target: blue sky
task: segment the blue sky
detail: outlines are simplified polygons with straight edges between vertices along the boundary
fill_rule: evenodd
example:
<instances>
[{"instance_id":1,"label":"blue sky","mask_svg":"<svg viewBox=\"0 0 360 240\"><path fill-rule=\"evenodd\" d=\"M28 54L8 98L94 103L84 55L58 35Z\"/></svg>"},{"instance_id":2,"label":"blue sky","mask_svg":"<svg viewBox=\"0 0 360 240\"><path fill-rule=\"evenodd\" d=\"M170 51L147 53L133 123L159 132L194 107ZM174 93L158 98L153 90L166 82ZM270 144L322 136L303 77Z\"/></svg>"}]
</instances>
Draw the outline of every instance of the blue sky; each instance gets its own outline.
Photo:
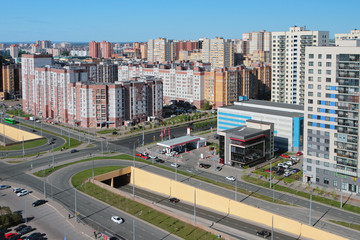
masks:
<instances>
[{"instance_id":1,"label":"blue sky","mask_svg":"<svg viewBox=\"0 0 360 240\"><path fill-rule=\"evenodd\" d=\"M2 1L0 6L1 10L0 27L0 42L20 42L42 40L84 42L93 40L100 41L105 40L113 42L146 41L159 37L165 37L169 39L197 39L203 37L212 38L216 36L227 38L242 38L242 33L261 30L272 31L287 31L292 25L305 26L311 30L329 30L331 39L337 33L348 33L351 29L360 28L359 14L360 0L333 1L329 0L286 0L275 0L271 1L261 0L256 1L246 0L224 0L220 1L206 0L183 0L179 1L169 0L128 1L116 0L63 0L59 1L51 0L18 0L14 1Z\"/></svg>"}]
</instances>

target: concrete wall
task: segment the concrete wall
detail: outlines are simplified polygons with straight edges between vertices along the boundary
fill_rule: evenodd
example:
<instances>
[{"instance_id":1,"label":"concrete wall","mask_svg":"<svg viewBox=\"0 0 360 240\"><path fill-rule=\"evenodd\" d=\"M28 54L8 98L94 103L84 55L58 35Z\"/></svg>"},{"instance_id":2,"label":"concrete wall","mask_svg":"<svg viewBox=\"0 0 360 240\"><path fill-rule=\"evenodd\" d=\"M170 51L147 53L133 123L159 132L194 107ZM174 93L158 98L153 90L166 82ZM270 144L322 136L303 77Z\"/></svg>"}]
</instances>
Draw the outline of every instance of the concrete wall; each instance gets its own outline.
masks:
<instances>
[{"instance_id":1,"label":"concrete wall","mask_svg":"<svg viewBox=\"0 0 360 240\"><path fill-rule=\"evenodd\" d=\"M7 139L8 138L14 141L21 142L24 140L24 141L28 141L38 139L44 138L43 137L36 134L31 133L26 131L20 130L18 128L7 125L0 123L0 134L3 135L4 135L4 131Z\"/></svg>"},{"instance_id":2,"label":"concrete wall","mask_svg":"<svg viewBox=\"0 0 360 240\"><path fill-rule=\"evenodd\" d=\"M194 194L196 194L196 202L197 206L200 206L244 219L266 225L271 229L273 217L274 228L283 231L290 233L296 236L300 236L304 238L317 239L347 239L331 233L315 228L294 220L275 214L266 211L249 205L202 190L186 184L145 171L141 169L131 167L132 174L134 174L135 186L166 195L178 198L189 203L194 204ZM131 176L131 185L133 182L133 176ZM113 178L116 174L112 174Z\"/></svg>"}]
</instances>

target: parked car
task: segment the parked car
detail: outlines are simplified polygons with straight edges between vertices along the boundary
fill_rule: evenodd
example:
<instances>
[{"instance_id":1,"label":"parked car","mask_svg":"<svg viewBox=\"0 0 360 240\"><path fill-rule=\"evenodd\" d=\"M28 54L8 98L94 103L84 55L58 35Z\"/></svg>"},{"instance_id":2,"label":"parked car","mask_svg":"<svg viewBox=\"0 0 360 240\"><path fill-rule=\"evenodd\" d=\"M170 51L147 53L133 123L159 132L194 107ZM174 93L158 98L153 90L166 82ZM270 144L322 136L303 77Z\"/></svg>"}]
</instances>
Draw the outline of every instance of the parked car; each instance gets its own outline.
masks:
<instances>
[{"instance_id":1,"label":"parked car","mask_svg":"<svg viewBox=\"0 0 360 240\"><path fill-rule=\"evenodd\" d=\"M164 163L165 161L161 159L156 159L155 161L159 163Z\"/></svg>"},{"instance_id":2,"label":"parked car","mask_svg":"<svg viewBox=\"0 0 360 240\"><path fill-rule=\"evenodd\" d=\"M282 169L278 169L280 170L276 171L276 174L279 175L279 176L284 174L284 170Z\"/></svg>"},{"instance_id":3,"label":"parked car","mask_svg":"<svg viewBox=\"0 0 360 240\"><path fill-rule=\"evenodd\" d=\"M32 203L33 208L34 207L37 207L38 206L46 203L48 201L46 200L41 199L39 200L38 200Z\"/></svg>"},{"instance_id":4,"label":"parked car","mask_svg":"<svg viewBox=\"0 0 360 240\"><path fill-rule=\"evenodd\" d=\"M31 226L27 226L25 227L18 232L19 235L24 235L34 230Z\"/></svg>"},{"instance_id":5,"label":"parked car","mask_svg":"<svg viewBox=\"0 0 360 240\"><path fill-rule=\"evenodd\" d=\"M25 189L26 190L22 190L22 191L17 193L18 198L19 197L24 196L29 194L29 191Z\"/></svg>"},{"instance_id":6,"label":"parked car","mask_svg":"<svg viewBox=\"0 0 360 240\"><path fill-rule=\"evenodd\" d=\"M26 227L28 226L24 224L22 224L20 225L14 229L17 233L18 232L25 228Z\"/></svg>"},{"instance_id":7,"label":"parked car","mask_svg":"<svg viewBox=\"0 0 360 240\"><path fill-rule=\"evenodd\" d=\"M207 169L211 167L211 165L210 164L200 163L199 166L200 168L204 168Z\"/></svg>"},{"instance_id":8,"label":"parked car","mask_svg":"<svg viewBox=\"0 0 360 240\"><path fill-rule=\"evenodd\" d=\"M180 165L176 163L172 163L171 166L177 168L180 166Z\"/></svg>"},{"instance_id":9,"label":"parked car","mask_svg":"<svg viewBox=\"0 0 360 240\"><path fill-rule=\"evenodd\" d=\"M300 169L296 168L295 167L292 171L295 173L300 172Z\"/></svg>"},{"instance_id":10,"label":"parked car","mask_svg":"<svg viewBox=\"0 0 360 240\"><path fill-rule=\"evenodd\" d=\"M148 156L152 159L157 159L157 157L152 155Z\"/></svg>"},{"instance_id":11,"label":"parked car","mask_svg":"<svg viewBox=\"0 0 360 240\"><path fill-rule=\"evenodd\" d=\"M79 151L75 149L74 149L73 149L69 152L71 153L75 153Z\"/></svg>"},{"instance_id":12,"label":"parked car","mask_svg":"<svg viewBox=\"0 0 360 240\"><path fill-rule=\"evenodd\" d=\"M300 156L304 154L300 151L296 153L296 156Z\"/></svg>"},{"instance_id":13,"label":"parked car","mask_svg":"<svg viewBox=\"0 0 360 240\"><path fill-rule=\"evenodd\" d=\"M290 171L288 171L284 173L284 177L287 177L292 175L292 172Z\"/></svg>"},{"instance_id":14,"label":"parked car","mask_svg":"<svg viewBox=\"0 0 360 240\"><path fill-rule=\"evenodd\" d=\"M293 164L293 162L291 161L287 161L284 163L290 166L294 165Z\"/></svg>"},{"instance_id":15,"label":"parked car","mask_svg":"<svg viewBox=\"0 0 360 240\"><path fill-rule=\"evenodd\" d=\"M283 163L278 163L278 165L276 166L281 167L285 167L283 166L287 164Z\"/></svg>"},{"instance_id":16,"label":"parked car","mask_svg":"<svg viewBox=\"0 0 360 240\"><path fill-rule=\"evenodd\" d=\"M226 180L232 181L236 181L236 178L233 176L228 176L227 175Z\"/></svg>"},{"instance_id":17,"label":"parked car","mask_svg":"<svg viewBox=\"0 0 360 240\"><path fill-rule=\"evenodd\" d=\"M9 239L14 236L18 235L18 233L8 233L4 235L5 237L5 239Z\"/></svg>"},{"instance_id":18,"label":"parked car","mask_svg":"<svg viewBox=\"0 0 360 240\"><path fill-rule=\"evenodd\" d=\"M29 117L25 117L25 120L29 120Z\"/></svg>"},{"instance_id":19,"label":"parked car","mask_svg":"<svg viewBox=\"0 0 360 240\"><path fill-rule=\"evenodd\" d=\"M21 237L22 236L17 235L13 235L13 236L8 239L11 240L22 240ZM35 239L38 240L40 239Z\"/></svg>"},{"instance_id":20,"label":"parked car","mask_svg":"<svg viewBox=\"0 0 360 240\"><path fill-rule=\"evenodd\" d=\"M257 235L260 236L264 236L262 237L266 238L271 236L271 232L270 232L266 230L259 230L261 231L257 231Z\"/></svg>"},{"instance_id":21,"label":"parked car","mask_svg":"<svg viewBox=\"0 0 360 240\"><path fill-rule=\"evenodd\" d=\"M111 219L112 221L118 224L122 224L124 221L124 219L117 216L112 216Z\"/></svg>"},{"instance_id":22,"label":"parked car","mask_svg":"<svg viewBox=\"0 0 360 240\"><path fill-rule=\"evenodd\" d=\"M291 157L289 155L285 154L281 154L281 157L287 158Z\"/></svg>"},{"instance_id":23,"label":"parked car","mask_svg":"<svg viewBox=\"0 0 360 240\"><path fill-rule=\"evenodd\" d=\"M0 190L7 189L7 188L11 188L11 186L9 185L0 185Z\"/></svg>"},{"instance_id":24,"label":"parked car","mask_svg":"<svg viewBox=\"0 0 360 240\"><path fill-rule=\"evenodd\" d=\"M13 191L14 193L18 193L26 189L20 188L16 187L18 188L14 188Z\"/></svg>"},{"instance_id":25,"label":"parked car","mask_svg":"<svg viewBox=\"0 0 360 240\"><path fill-rule=\"evenodd\" d=\"M36 232L31 234L26 238L30 240L31 239L36 239L43 236L44 235L39 232Z\"/></svg>"},{"instance_id":26,"label":"parked car","mask_svg":"<svg viewBox=\"0 0 360 240\"><path fill-rule=\"evenodd\" d=\"M180 200L177 198L171 198L168 200L172 203L178 203Z\"/></svg>"},{"instance_id":27,"label":"parked car","mask_svg":"<svg viewBox=\"0 0 360 240\"><path fill-rule=\"evenodd\" d=\"M222 169L223 168L219 166L217 167L216 167L215 171L221 171Z\"/></svg>"},{"instance_id":28,"label":"parked car","mask_svg":"<svg viewBox=\"0 0 360 240\"><path fill-rule=\"evenodd\" d=\"M143 155L140 153L136 153L135 156L141 157Z\"/></svg>"},{"instance_id":29,"label":"parked car","mask_svg":"<svg viewBox=\"0 0 360 240\"><path fill-rule=\"evenodd\" d=\"M146 159L146 160L150 158L149 157L144 155L142 156L141 157L141 158Z\"/></svg>"}]
</instances>

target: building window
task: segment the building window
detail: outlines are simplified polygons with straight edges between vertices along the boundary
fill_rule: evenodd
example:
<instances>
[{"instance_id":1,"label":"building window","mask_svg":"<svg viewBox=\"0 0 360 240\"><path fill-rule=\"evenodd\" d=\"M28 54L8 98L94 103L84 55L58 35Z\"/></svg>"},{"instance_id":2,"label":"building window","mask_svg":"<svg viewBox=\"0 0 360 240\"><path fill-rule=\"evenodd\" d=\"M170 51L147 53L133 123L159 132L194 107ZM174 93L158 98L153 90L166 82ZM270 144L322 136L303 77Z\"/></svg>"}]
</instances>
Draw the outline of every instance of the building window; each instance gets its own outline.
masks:
<instances>
[{"instance_id":1,"label":"building window","mask_svg":"<svg viewBox=\"0 0 360 240\"><path fill-rule=\"evenodd\" d=\"M313 84L308 84L308 89L313 89Z\"/></svg>"},{"instance_id":2,"label":"building window","mask_svg":"<svg viewBox=\"0 0 360 240\"><path fill-rule=\"evenodd\" d=\"M313 74L313 69L309 69L309 74Z\"/></svg>"},{"instance_id":3,"label":"building window","mask_svg":"<svg viewBox=\"0 0 360 240\"><path fill-rule=\"evenodd\" d=\"M318 74L322 74L322 70L320 69L318 69Z\"/></svg>"},{"instance_id":4,"label":"building window","mask_svg":"<svg viewBox=\"0 0 360 240\"><path fill-rule=\"evenodd\" d=\"M322 66L322 62L318 62L318 66L321 67Z\"/></svg>"},{"instance_id":5,"label":"building window","mask_svg":"<svg viewBox=\"0 0 360 240\"><path fill-rule=\"evenodd\" d=\"M310 163L312 163L312 159L308 158L307 157L307 162Z\"/></svg>"},{"instance_id":6,"label":"building window","mask_svg":"<svg viewBox=\"0 0 360 240\"><path fill-rule=\"evenodd\" d=\"M314 66L314 62L310 61L312 62L309 62L309 66Z\"/></svg>"},{"instance_id":7,"label":"building window","mask_svg":"<svg viewBox=\"0 0 360 240\"><path fill-rule=\"evenodd\" d=\"M324 173L325 175L329 175L329 170L324 169Z\"/></svg>"},{"instance_id":8,"label":"building window","mask_svg":"<svg viewBox=\"0 0 360 240\"><path fill-rule=\"evenodd\" d=\"M320 169L318 168L316 168L316 173L320 173Z\"/></svg>"},{"instance_id":9,"label":"building window","mask_svg":"<svg viewBox=\"0 0 360 240\"><path fill-rule=\"evenodd\" d=\"M313 96L313 92L308 92L308 96Z\"/></svg>"},{"instance_id":10,"label":"building window","mask_svg":"<svg viewBox=\"0 0 360 240\"><path fill-rule=\"evenodd\" d=\"M326 59L331 59L331 54L327 54L326 57Z\"/></svg>"},{"instance_id":11,"label":"building window","mask_svg":"<svg viewBox=\"0 0 360 240\"><path fill-rule=\"evenodd\" d=\"M314 58L314 54L309 54L309 58L312 59Z\"/></svg>"},{"instance_id":12,"label":"building window","mask_svg":"<svg viewBox=\"0 0 360 240\"><path fill-rule=\"evenodd\" d=\"M319 183L320 181L319 177L316 177L316 182Z\"/></svg>"},{"instance_id":13,"label":"building window","mask_svg":"<svg viewBox=\"0 0 360 240\"><path fill-rule=\"evenodd\" d=\"M318 54L318 59L322 59L322 54Z\"/></svg>"},{"instance_id":14,"label":"building window","mask_svg":"<svg viewBox=\"0 0 360 240\"><path fill-rule=\"evenodd\" d=\"M326 67L331 67L331 62L326 62Z\"/></svg>"},{"instance_id":15,"label":"building window","mask_svg":"<svg viewBox=\"0 0 360 240\"><path fill-rule=\"evenodd\" d=\"M320 161L318 160L316 160L316 165L320 165Z\"/></svg>"},{"instance_id":16,"label":"building window","mask_svg":"<svg viewBox=\"0 0 360 240\"><path fill-rule=\"evenodd\" d=\"M331 70L326 70L326 74L329 75L331 75Z\"/></svg>"},{"instance_id":17,"label":"building window","mask_svg":"<svg viewBox=\"0 0 360 240\"><path fill-rule=\"evenodd\" d=\"M307 171L312 171L312 167L311 166L307 166Z\"/></svg>"},{"instance_id":18,"label":"building window","mask_svg":"<svg viewBox=\"0 0 360 240\"><path fill-rule=\"evenodd\" d=\"M329 184L329 179L327 178L324 179L324 184L328 184L327 185Z\"/></svg>"},{"instance_id":19,"label":"building window","mask_svg":"<svg viewBox=\"0 0 360 240\"><path fill-rule=\"evenodd\" d=\"M326 78L326 82L331 82L331 78Z\"/></svg>"},{"instance_id":20,"label":"building window","mask_svg":"<svg viewBox=\"0 0 360 240\"><path fill-rule=\"evenodd\" d=\"M313 81L313 77L308 77L308 81Z\"/></svg>"},{"instance_id":21,"label":"building window","mask_svg":"<svg viewBox=\"0 0 360 240\"><path fill-rule=\"evenodd\" d=\"M334 180L333 182L333 186L335 187L339 186L337 184L337 180Z\"/></svg>"}]
</instances>

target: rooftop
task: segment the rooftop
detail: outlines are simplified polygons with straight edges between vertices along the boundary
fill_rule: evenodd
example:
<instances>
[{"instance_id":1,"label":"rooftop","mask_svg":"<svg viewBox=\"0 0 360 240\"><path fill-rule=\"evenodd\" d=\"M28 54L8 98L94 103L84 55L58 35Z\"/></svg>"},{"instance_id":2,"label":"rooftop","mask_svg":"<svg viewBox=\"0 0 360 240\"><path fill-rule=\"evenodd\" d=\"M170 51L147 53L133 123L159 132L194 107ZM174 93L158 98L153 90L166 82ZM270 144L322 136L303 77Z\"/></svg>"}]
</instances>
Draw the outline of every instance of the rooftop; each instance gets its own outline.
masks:
<instances>
[{"instance_id":1,"label":"rooftop","mask_svg":"<svg viewBox=\"0 0 360 240\"><path fill-rule=\"evenodd\" d=\"M180 145L186 144L187 143L194 142L200 140L200 137L195 136L191 136L188 135L176 138L175 138L161 142L157 143L157 145L170 148Z\"/></svg>"}]
</instances>

